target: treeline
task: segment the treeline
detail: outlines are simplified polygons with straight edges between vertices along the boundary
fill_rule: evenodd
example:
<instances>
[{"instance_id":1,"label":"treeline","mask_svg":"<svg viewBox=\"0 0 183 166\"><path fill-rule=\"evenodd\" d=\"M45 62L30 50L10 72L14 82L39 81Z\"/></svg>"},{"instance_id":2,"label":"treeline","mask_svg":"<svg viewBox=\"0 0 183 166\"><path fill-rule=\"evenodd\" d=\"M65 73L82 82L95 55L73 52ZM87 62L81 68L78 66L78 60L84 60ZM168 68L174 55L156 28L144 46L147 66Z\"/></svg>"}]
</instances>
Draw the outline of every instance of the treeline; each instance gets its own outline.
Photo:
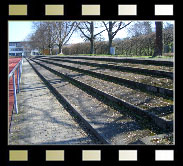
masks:
<instances>
[{"instance_id":1,"label":"treeline","mask_svg":"<svg viewBox=\"0 0 183 166\"><path fill-rule=\"evenodd\" d=\"M74 33L79 34L81 38L85 41L90 42L90 53L94 55L94 45L97 40L101 38L102 38L102 33L106 31L108 36L108 54L110 54L110 48L112 47L112 43L114 38L119 31L125 28L129 25L130 25L132 21L131 22L113 21L47 21L45 22L35 22L34 21L33 26L35 30L29 37L29 41L31 49L39 49L42 53L46 52L43 50L49 50L49 54L53 54L54 52L54 48L57 47L59 48L59 53L62 54L62 50L63 46L67 44Z\"/></svg>"},{"instance_id":2,"label":"treeline","mask_svg":"<svg viewBox=\"0 0 183 166\"><path fill-rule=\"evenodd\" d=\"M173 42L173 24L168 23L160 21L156 22L146 21L44 21L40 22L34 22L33 25L34 31L28 38L28 44L27 48L30 47L30 50L38 49L41 54L47 54L51 55L58 54L66 54L70 55L77 54L113 54L111 47L115 47L115 54L130 55L146 55L153 56L162 55L162 50L166 48L165 52L169 52L169 50L172 50ZM84 43L72 44L68 45L69 42L73 35L74 34L83 39ZM116 40L116 35L124 30L128 31L127 32L127 39L122 36ZM105 37L107 41L104 41L103 33L106 33ZM152 27L153 23L156 26L154 31ZM163 24L167 24L164 27Z\"/></svg>"},{"instance_id":3,"label":"treeline","mask_svg":"<svg viewBox=\"0 0 183 166\"><path fill-rule=\"evenodd\" d=\"M130 56L134 55L141 56L153 56L155 48L155 42L156 36L155 32L151 32L150 34L141 34L137 36L133 36L129 38L121 39L115 39L112 46L115 47L115 54L118 55L125 55ZM67 55L82 54L90 54L90 42L83 42L85 43L80 43L69 45L63 47L63 54ZM163 53L168 53L173 52L173 27L170 27L163 29ZM107 41L96 41L94 45L94 53L97 54L108 54L108 45L109 45Z\"/></svg>"}]
</instances>

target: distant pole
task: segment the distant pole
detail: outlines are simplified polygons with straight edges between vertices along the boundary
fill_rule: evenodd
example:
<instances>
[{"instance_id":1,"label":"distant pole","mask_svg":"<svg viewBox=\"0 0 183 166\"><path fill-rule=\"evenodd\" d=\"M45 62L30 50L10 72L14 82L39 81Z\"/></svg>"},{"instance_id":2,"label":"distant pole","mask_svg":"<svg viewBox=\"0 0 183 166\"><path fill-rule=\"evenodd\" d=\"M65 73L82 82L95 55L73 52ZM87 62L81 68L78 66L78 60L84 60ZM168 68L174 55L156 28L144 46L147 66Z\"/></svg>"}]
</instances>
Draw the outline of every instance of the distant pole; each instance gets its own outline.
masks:
<instances>
[{"instance_id":1,"label":"distant pole","mask_svg":"<svg viewBox=\"0 0 183 166\"><path fill-rule=\"evenodd\" d=\"M63 54L62 49L60 49L60 54Z\"/></svg>"}]
</instances>

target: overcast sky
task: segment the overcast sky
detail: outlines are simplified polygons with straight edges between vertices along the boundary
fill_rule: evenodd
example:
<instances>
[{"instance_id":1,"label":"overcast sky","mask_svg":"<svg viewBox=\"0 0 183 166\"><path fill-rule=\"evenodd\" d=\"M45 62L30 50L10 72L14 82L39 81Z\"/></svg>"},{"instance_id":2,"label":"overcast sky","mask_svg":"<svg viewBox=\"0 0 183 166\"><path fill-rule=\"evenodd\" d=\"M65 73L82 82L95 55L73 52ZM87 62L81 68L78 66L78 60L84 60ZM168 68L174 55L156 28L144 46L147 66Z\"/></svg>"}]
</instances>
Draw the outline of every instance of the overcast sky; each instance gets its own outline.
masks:
<instances>
[{"instance_id":1,"label":"overcast sky","mask_svg":"<svg viewBox=\"0 0 183 166\"><path fill-rule=\"evenodd\" d=\"M22 41L26 40L26 37L33 32L32 25L32 21L9 21L9 33L8 37L9 35L9 40L10 42L15 41ZM69 43L76 43L83 42L83 39L81 38L79 34L74 34L70 40ZM118 32L116 36L114 37L117 38L123 38L127 37L127 30L126 28ZM103 33L102 34L104 38L104 40L108 40L107 33L106 31ZM153 26L154 26L153 22L152 25ZM173 23L172 21L171 23Z\"/></svg>"}]
</instances>

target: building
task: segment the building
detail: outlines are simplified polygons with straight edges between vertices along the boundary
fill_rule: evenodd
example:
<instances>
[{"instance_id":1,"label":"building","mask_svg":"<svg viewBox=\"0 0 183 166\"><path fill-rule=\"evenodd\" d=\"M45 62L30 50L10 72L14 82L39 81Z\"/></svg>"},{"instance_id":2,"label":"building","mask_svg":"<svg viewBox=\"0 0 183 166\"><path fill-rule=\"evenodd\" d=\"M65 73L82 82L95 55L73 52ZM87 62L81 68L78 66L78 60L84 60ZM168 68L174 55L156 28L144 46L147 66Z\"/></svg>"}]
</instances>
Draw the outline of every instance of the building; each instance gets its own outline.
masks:
<instances>
[{"instance_id":1,"label":"building","mask_svg":"<svg viewBox=\"0 0 183 166\"><path fill-rule=\"evenodd\" d=\"M26 41L22 42L9 42L9 56L27 56L31 55L31 53L35 51L36 53L32 55L34 55L38 54L37 51L33 50L31 50L29 43L30 42L25 42Z\"/></svg>"},{"instance_id":2,"label":"building","mask_svg":"<svg viewBox=\"0 0 183 166\"><path fill-rule=\"evenodd\" d=\"M23 42L9 42L9 56L24 56L24 51L25 53L24 49Z\"/></svg>"},{"instance_id":3,"label":"building","mask_svg":"<svg viewBox=\"0 0 183 166\"><path fill-rule=\"evenodd\" d=\"M37 49L33 49L35 50L31 50L31 55L40 55L39 50Z\"/></svg>"}]
</instances>

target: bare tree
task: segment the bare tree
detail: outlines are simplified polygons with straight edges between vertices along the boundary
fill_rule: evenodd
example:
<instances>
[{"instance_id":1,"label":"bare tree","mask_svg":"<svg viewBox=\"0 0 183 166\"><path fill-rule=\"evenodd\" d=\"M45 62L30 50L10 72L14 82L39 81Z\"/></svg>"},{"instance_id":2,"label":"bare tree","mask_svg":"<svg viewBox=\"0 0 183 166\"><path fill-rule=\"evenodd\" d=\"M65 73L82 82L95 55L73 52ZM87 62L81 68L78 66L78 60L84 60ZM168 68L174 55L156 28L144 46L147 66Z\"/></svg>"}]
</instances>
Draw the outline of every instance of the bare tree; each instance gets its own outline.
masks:
<instances>
[{"instance_id":1,"label":"bare tree","mask_svg":"<svg viewBox=\"0 0 183 166\"><path fill-rule=\"evenodd\" d=\"M54 22L44 22L46 31L45 30L46 35L45 38L46 36L47 45L49 49L49 54L52 55L52 51L54 44L55 46L57 36L56 35L56 30Z\"/></svg>"},{"instance_id":2,"label":"bare tree","mask_svg":"<svg viewBox=\"0 0 183 166\"><path fill-rule=\"evenodd\" d=\"M143 21L144 29L144 34L147 35L152 33L152 27L150 22L149 21L145 21L144 23Z\"/></svg>"},{"instance_id":3,"label":"bare tree","mask_svg":"<svg viewBox=\"0 0 183 166\"><path fill-rule=\"evenodd\" d=\"M109 40L108 50L108 54L112 54L110 53L110 49L112 46L112 42L117 33L122 29L129 25L131 22L130 22L126 24L125 24L122 22L109 21L107 24L104 20L103 23L107 31Z\"/></svg>"},{"instance_id":4,"label":"bare tree","mask_svg":"<svg viewBox=\"0 0 183 166\"><path fill-rule=\"evenodd\" d=\"M144 35L152 33L152 30L151 23L148 21L143 22L145 21L137 21L133 23L128 29L128 35L132 37L137 37L141 35Z\"/></svg>"},{"instance_id":5,"label":"bare tree","mask_svg":"<svg viewBox=\"0 0 183 166\"><path fill-rule=\"evenodd\" d=\"M152 31L151 22L147 21L137 21L133 23L128 29L128 35L132 38L134 39L131 41L135 41L134 46L136 51L135 51L137 56L138 52L138 47L145 44L147 48L147 55L151 54L150 53L151 41L150 39L145 42L147 43L144 43L145 38L143 41L144 35L148 35L152 33ZM143 43L140 43L141 42Z\"/></svg>"},{"instance_id":6,"label":"bare tree","mask_svg":"<svg viewBox=\"0 0 183 166\"><path fill-rule=\"evenodd\" d=\"M148 34L143 34L138 36L122 38L114 38L113 41L113 45L116 49L116 54L118 55L123 54L121 55L131 56L135 55L142 56L153 56L154 51L155 47L156 32L152 31L149 35L148 32L142 32ZM69 55L78 54L89 54L90 52L90 42L82 42L84 43L80 43L68 45L63 47L63 50L64 54L71 54ZM170 46L171 50L172 49L171 47L173 43L173 27L172 25L168 25L168 28L164 27L163 34L164 32L164 36L163 43ZM96 41L95 39L95 53L98 54L107 54L108 48L108 42L106 41Z\"/></svg>"},{"instance_id":7,"label":"bare tree","mask_svg":"<svg viewBox=\"0 0 183 166\"><path fill-rule=\"evenodd\" d=\"M79 29L82 35L81 37L83 37L87 42L87 40L90 41L91 45L90 53L93 54L94 54L94 42L98 35L99 35L106 30L104 29L96 33L95 34L94 30L96 27L94 26L94 22L92 21L88 21L86 22L80 22L79 26L78 24L78 29Z\"/></svg>"},{"instance_id":8,"label":"bare tree","mask_svg":"<svg viewBox=\"0 0 183 166\"><path fill-rule=\"evenodd\" d=\"M56 44L59 48L59 53L62 53L62 49L63 45L67 43L71 37L75 30L77 26L76 27L77 23L76 22L66 21L68 22L62 21L58 22L48 21L46 22L34 22L33 26L35 30L30 39L30 40L34 41L32 43L33 48L34 47L42 48L43 51L43 53L45 48L49 49L49 54L53 54L52 53L53 48Z\"/></svg>"},{"instance_id":9,"label":"bare tree","mask_svg":"<svg viewBox=\"0 0 183 166\"><path fill-rule=\"evenodd\" d=\"M78 23L76 22L69 21L69 22L62 21L60 22L55 22L56 38L56 44L58 45L59 49L59 53L63 54L62 53L62 49L63 45L64 45L68 42L75 31L77 27Z\"/></svg>"},{"instance_id":10,"label":"bare tree","mask_svg":"<svg viewBox=\"0 0 183 166\"><path fill-rule=\"evenodd\" d=\"M30 39L31 47L34 49L39 48L44 54L44 50L47 48L48 48L50 52L48 53L51 54L52 54L52 48L55 42L55 40L54 27L52 22L34 22L33 24L33 28L35 29L34 33L31 35Z\"/></svg>"}]
</instances>

